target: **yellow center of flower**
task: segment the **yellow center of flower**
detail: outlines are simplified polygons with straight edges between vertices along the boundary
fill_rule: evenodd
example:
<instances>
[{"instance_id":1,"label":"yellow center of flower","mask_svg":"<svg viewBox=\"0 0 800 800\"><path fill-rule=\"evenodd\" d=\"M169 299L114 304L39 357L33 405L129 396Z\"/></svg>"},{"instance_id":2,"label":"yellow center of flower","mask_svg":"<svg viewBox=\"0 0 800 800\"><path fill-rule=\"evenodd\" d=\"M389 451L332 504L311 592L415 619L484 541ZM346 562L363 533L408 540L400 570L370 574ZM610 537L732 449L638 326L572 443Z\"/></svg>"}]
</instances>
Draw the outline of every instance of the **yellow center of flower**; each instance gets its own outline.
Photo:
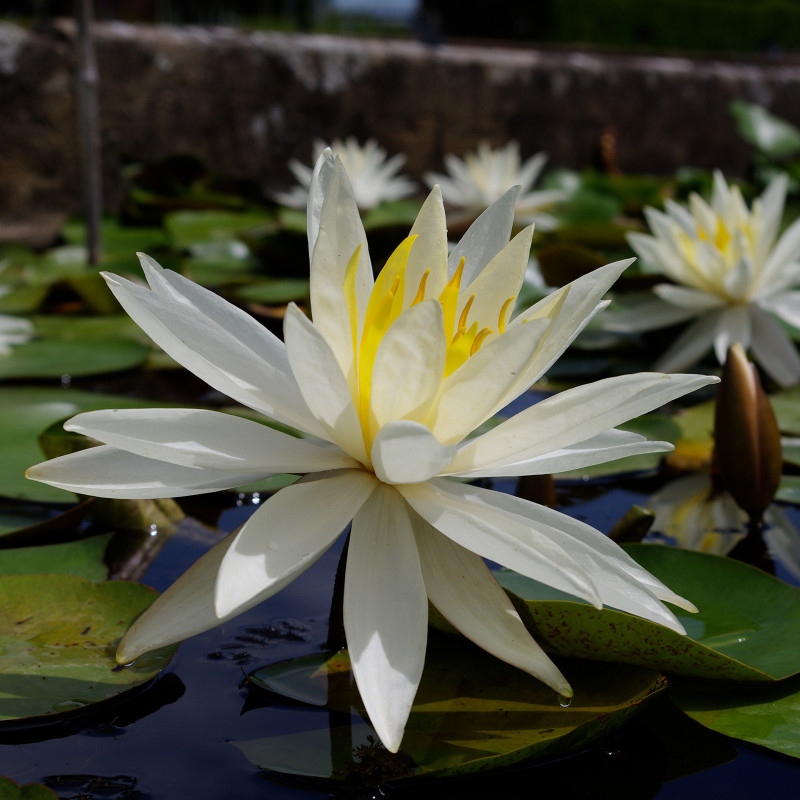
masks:
<instances>
[{"instance_id":1,"label":"yellow center of flower","mask_svg":"<svg viewBox=\"0 0 800 800\"><path fill-rule=\"evenodd\" d=\"M395 250L376 279L368 300L360 336L356 292L356 277L360 254L360 247L353 255L347 268L343 287L349 310L356 368L357 408L368 454L371 447L373 436L370 420L370 397L373 367L379 344L391 326L404 310L429 298L427 293L430 269L423 274L416 288L408 292L411 302L406 302L406 271L415 236L408 236ZM503 334L515 297L509 297L503 305L498 317L496 328L480 327L478 321L470 321L470 314L475 298L473 293L459 310L465 259L463 259L436 299L442 307L446 354L443 379L454 372L479 350L489 336L494 333Z\"/></svg>"}]
</instances>

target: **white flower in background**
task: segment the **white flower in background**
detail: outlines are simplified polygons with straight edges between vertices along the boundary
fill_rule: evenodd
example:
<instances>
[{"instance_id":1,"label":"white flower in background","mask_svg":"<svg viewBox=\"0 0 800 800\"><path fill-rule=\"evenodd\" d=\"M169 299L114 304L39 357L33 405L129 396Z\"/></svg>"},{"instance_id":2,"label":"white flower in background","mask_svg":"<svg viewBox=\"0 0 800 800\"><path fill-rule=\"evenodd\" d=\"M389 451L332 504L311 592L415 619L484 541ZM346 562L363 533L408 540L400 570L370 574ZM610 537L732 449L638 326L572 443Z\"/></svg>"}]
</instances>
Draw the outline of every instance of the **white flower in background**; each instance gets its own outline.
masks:
<instances>
[{"instance_id":1,"label":"white flower in background","mask_svg":"<svg viewBox=\"0 0 800 800\"><path fill-rule=\"evenodd\" d=\"M268 499L245 524L201 559L148 609L123 638L118 654L120 662L218 625L271 596L316 561L352 521L344 591L344 627L356 682L373 726L388 750L397 751L422 671L426 647L428 600L472 642L570 696L570 685L529 634L482 559L490 559L600 606L605 603L683 631L662 600L693 608L639 566L602 533L563 514L508 495L449 479L552 473L639 453L667 450L671 447L613 427L715 380L706 376L624 375L566 391L542 401L475 439L468 434L537 381L604 303L599 300L629 262L613 263L568 285L511 319L512 307L528 263L531 227L509 242L516 191L510 191L477 220L448 258L444 208L438 188L426 200L411 231L374 280L363 227L344 168L328 151L317 164L307 207L313 322L293 303L285 316L285 344L235 306L142 255L149 288L114 275L105 277L121 305L161 348L216 389L275 420L307 433L298 439L250 420L208 410L174 409L112 410L79 414L64 426L105 444L30 468L29 477L83 494L128 498L172 497L232 488L282 471L306 476Z\"/></svg>"},{"instance_id":2,"label":"white flower in background","mask_svg":"<svg viewBox=\"0 0 800 800\"><path fill-rule=\"evenodd\" d=\"M0 356L2 356L10 354L12 346L25 343L32 337L32 325L29 320L8 315L0 315Z\"/></svg>"},{"instance_id":3,"label":"white flower in background","mask_svg":"<svg viewBox=\"0 0 800 800\"><path fill-rule=\"evenodd\" d=\"M515 214L515 224L522 226L535 223L540 231L551 230L557 226L557 220L546 210L567 198L568 192L561 190L531 191L547 159L546 153L538 153L521 164L518 142L512 141L502 148L494 149L486 142L479 143L476 152L467 154L463 160L452 154L445 155L445 164L448 175L428 171L423 177L428 186L440 185L444 201L453 206L477 213L487 208L513 186L521 186Z\"/></svg>"},{"instance_id":4,"label":"white flower in background","mask_svg":"<svg viewBox=\"0 0 800 800\"><path fill-rule=\"evenodd\" d=\"M399 200L416 192L416 185L406 177L397 174L405 162L406 156L398 153L387 160L385 150L377 145L376 140L370 139L362 146L353 136L344 140L334 139L330 145L331 151L341 159L349 178L358 208L362 211L370 210L383 202ZM274 199L281 204L294 208L306 208L314 169L292 158L288 164L299 184L287 192L273 194ZM313 158L315 163L327 146L322 140L315 140Z\"/></svg>"},{"instance_id":5,"label":"white flower in background","mask_svg":"<svg viewBox=\"0 0 800 800\"><path fill-rule=\"evenodd\" d=\"M713 491L710 473L698 472L677 479L667 484L650 497L646 504L655 515L651 531L662 534L682 548L719 555L726 555L747 536L748 516L726 491ZM764 540L770 555L796 580L800 580L800 533L780 506L772 504L764 511Z\"/></svg>"},{"instance_id":6,"label":"white flower in background","mask_svg":"<svg viewBox=\"0 0 800 800\"><path fill-rule=\"evenodd\" d=\"M669 200L664 213L651 208L644 209L652 234L629 234L629 242L648 269L662 274L673 282L654 286L655 297L609 319L606 327L619 331L642 331L664 327L695 318L654 366L665 371L683 370L696 362L713 347L719 363L724 363L729 344L740 342L767 374L784 387L800 381L800 356L778 320L800 328L800 220L794 222L778 239L787 183L785 174L775 178L748 211L738 187L729 187L720 172L716 172L711 205L692 193L688 210Z\"/></svg>"}]
</instances>

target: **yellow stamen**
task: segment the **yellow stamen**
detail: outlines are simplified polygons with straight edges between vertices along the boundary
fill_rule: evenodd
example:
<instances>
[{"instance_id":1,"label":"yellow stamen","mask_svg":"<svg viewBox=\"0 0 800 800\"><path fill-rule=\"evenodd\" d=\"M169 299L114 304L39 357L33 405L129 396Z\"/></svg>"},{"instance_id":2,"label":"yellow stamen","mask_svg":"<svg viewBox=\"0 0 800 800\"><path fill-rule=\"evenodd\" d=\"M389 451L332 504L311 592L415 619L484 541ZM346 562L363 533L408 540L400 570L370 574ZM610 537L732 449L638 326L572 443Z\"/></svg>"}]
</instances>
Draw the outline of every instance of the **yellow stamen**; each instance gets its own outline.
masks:
<instances>
[{"instance_id":1,"label":"yellow stamen","mask_svg":"<svg viewBox=\"0 0 800 800\"><path fill-rule=\"evenodd\" d=\"M499 314L498 321L498 331L500 334L504 333L507 320L507 314L509 313L511 305L513 304L516 298L513 296L507 299L503 305Z\"/></svg>"},{"instance_id":2,"label":"yellow stamen","mask_svg":"<svg viewBox=\"0 0 800 800\"><path fill-rule=\"evenodd\" d=\"M425 299L425 292L428 278L432 269L428 268L422 276L417 293L415 297L410 305L412 306L417 304Z\"/></svg>"},{"instance_id":3,"label":"yellow stamen","mask_svg":"<svg viewBox=\"0 0 800 800\"><path fill-rule=\"evenodd\" d=\"M487 336L492 333L491 328L485 327L476 335L474 340L470 349L469 355L472 356L479 350Z\"/></svg>"},{"instance_id":4,"label":"yellow stamen","mask_svg":"<svg viewBox=\"0 0 800 800\"><path fill-rule=\"evenodd\" d=\"M472 294L469 299L465 305L459 318L458 325L458 333L462 330L466 329L468 315L472 305L475 299L475 294Z\"/></svg>"},{"instance_id":5,"label":"yellow stamen","mask_svg":"<svg viewBox=\"0 0 800 800\"><path fill-rule=\"evenodd\" d=\"M461 281L466 258L462 258L458 267L440 294L439 299L441 305L444 313L444 331L447 339L452 339L455 333L455 328L456 314Z\"/></svg>"},{"instance_id":6,"label":"yellow stamen","mask_svg":"<svg viewBox=\"0 0 800 800\"><path fill-rule=\"evenodd\" d=\"M471 346L478 331L478 325L476 321L469 329L463 328L458 330L446 350L446 358L444 376L448 376L466 362L470 355Z\"/></svg>"}]
</instances>

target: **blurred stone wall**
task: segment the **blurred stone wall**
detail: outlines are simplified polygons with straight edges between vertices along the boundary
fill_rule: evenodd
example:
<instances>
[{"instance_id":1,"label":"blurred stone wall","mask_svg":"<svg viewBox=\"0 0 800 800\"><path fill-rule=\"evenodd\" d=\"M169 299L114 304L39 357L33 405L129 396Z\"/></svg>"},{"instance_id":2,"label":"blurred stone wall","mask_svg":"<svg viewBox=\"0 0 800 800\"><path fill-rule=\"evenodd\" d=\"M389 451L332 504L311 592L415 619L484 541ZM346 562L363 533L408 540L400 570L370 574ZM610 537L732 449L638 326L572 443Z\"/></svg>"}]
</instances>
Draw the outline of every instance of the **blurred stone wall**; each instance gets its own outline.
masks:
<instances>
[{"instance_id":1,"label":"blurred stone wall","mask_svg":"<svg viewBox=\"0 0 800 800\"><path fill-rule=\"evenodd\" d=\"M735 97L757 102L800 124L800 65L774 62L747 63L448 45L430 46L415 42L239 32L227 29L149 27L107 22L96 26L107 205L113 207L121 194L121 163L132 160L154 161L179 152L196 155L224 176L256 179L266 188L280 188L292 183L285 161L292 155L309 163L312 139L353 134L362 139L375 136L390 153L405 151L410 175L441 166L444 153L464 154L484 137L497 144L517 138L524 156L543 149L554 166L585 167L591 162L603 132L613 125L617 134L618 167L623 171L667 174L686 164L744 174L750 150L738 139L727 106ZM10 24L0 25L0 218L20 223L80 209L80 194L74 82L76 51L74 26L60 21L44 31L28 32Z\"/></svg>"}]
</instances>

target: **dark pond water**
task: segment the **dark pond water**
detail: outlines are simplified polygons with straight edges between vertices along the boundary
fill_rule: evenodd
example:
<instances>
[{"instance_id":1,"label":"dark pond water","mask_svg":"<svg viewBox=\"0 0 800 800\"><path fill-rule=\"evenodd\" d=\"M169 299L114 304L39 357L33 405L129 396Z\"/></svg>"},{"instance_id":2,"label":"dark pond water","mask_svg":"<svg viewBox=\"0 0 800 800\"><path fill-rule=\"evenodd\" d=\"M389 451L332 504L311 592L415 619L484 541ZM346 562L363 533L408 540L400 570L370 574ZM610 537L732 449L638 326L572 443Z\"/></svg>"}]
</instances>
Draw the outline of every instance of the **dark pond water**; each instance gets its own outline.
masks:
<instances>
[{"instance_id":1,"label":"dark pond water","mask_svg":"<svg viewBox=\"0 0 800 800\"><path fill-rule=\"evenodd\" d=\"M340 549L340 542L304 575L272 599L229 623L183 644L166 672L147 689L86 717L75 717L45 728L12 732L0 730L0 773L20 783L41 782L51 786L60 797L87 800L217 798L295 800L330 795L329 789L288 784L260 773L231 742L254 739L276 731L297 732L309 726L318 712L279 702L270 705L242 685L245 674L265 664L318 651L325 639L332 582ZM800 763L751 746L739 746L694 724L678 723L666 704L655 704L626 729L567 760L467 780L418 784L410 788L337 790L335 797L476 797L524 798L557 792L561 798L667 798L674 800L715 797L738 798L793 798L800 783ZM559 490L572 515L587 519L606 531L632 503L642 501L647 494L624 487L596 489L584 486L569 493ZM143 581L162 591L210 545L213 535L190 526L172 537L144 576ZM220 517L220 528L231 530L257 507L249 495Z\"/></svg>"}]
</instances>

